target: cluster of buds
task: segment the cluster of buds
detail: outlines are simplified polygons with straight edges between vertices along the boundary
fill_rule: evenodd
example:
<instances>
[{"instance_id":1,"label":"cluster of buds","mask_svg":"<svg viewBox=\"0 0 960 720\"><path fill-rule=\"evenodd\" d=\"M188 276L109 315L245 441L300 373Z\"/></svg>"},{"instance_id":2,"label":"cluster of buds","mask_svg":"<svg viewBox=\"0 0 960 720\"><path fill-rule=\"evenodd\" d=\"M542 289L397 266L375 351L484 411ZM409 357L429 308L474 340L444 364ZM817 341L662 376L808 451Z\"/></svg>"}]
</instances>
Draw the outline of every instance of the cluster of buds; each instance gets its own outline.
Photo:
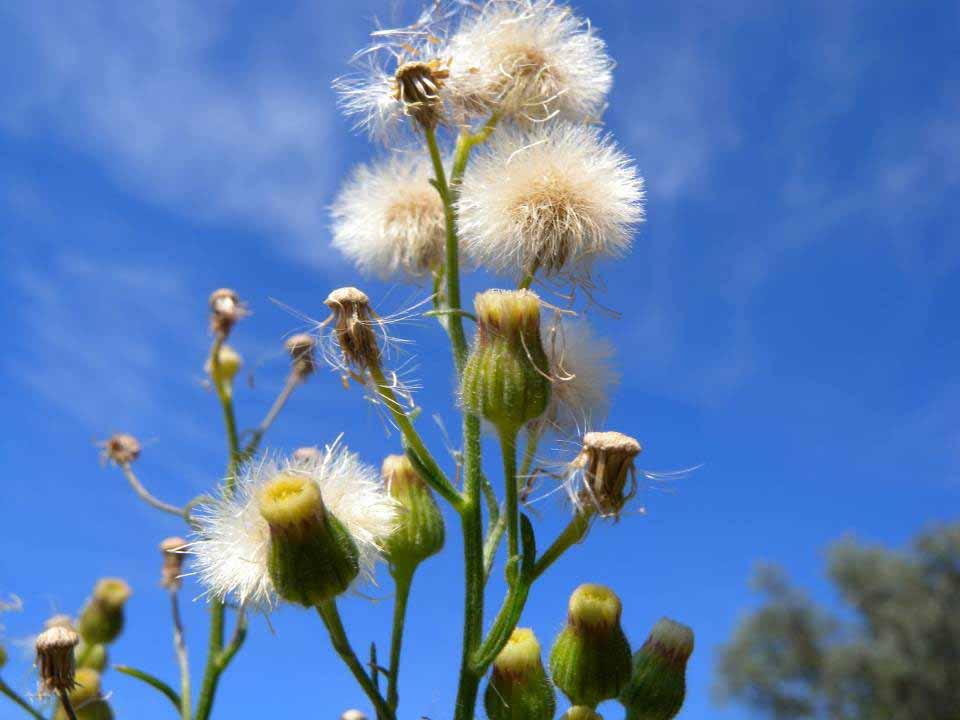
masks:
<instances>
[{"instance_id":1,"label":"cluster of buds","mask_svg":"<svg viewBox=\"0 0 960 720\"><path fill-rule=\"evenodd\" d=\"M187 544L186 539L175 536L164 539L159 546L162 557L161 579L160 583L162 587L172 592L179 590L182 584L182 575L185 556L182 551Z\"/></svg>"},{"instance_id":2,"label":"cluster of buds","mask_svg":"<svg viewBox=\"0 0 960 720\"><path fill-rule=\"evenodd\" d=\"M557 638L551 652L550 662L552 678L557 687L562 690L573 704L594 708L602 701L618 697L630 677L631 653L629 643L620 624L622 605L616 594L606 586L584 583L573 592L569 601L567 623Z\"/></svg>"},{"instance_id":3,"label":"cluster of buds","mask_svg":"<svg viewBox=\"0 0 960 720\"><path fill-rule=\"evenodd\" d=\"M285 342L285 347L291 359L293 374L302 381L315 372L316 368L316 339L308 333L299 333L288 338Z\"/></svg>"},{"instance_id":4,"label":"cluster of buds","mask_svg":"<svg viewBox=\"0 0 960 720\"><path fill-rule=\"evenodd\" d=\"M71 690L74 686L76 669L75 650L81 639L76 632L66 627L55 626L46 630L38 636L35 642L36 660L39 676L41 693L54 693Z\"/></svg>"},{"instance_id":5,"label":"cluster of buds","mask_svg":"<svg viewBox=\"0 0 960 720\"><path fill-rule=\"evenodd\" d=\"M398 568L411 569L429 557L439 552L444 545L445 533L443 518L431 492L406 455L390 455L383 462L382 475L387 491L401 506L397 528L384 542L384 554L391 564Z\"/></svg>"},{"instance_id":6,"label":"cluster of buds","mask_svg":"<svg viewBox=\"0 0 960 720\"><path fill-rule=\"evenodd\" d=\"M584 706L573 706L567 710L561 718L561 720L603 720L602 716L597 713L594 709Z\"/></svg>"},{"instance_id":7,"label":"cluster of buds","mask_svg":"<svg viewBox=\"0 0 960 720\"><path fill-rule=\"evenodd\" d=\"M103 460L108 460L119 466L129 465L138 459L141 453L142 449L141 445L137 438L132 435L124 433L116 433L100 444Z\"/></svg>"},{"instance_id":8,"label":"cluster of buds","mask_svg":"<svg viewBox=\"0 0 960 720\"><path fill-rule=\"evenodd\" d=\"M221 288L214 291L209 298L210 314L210 327L213 334L218 337L227 337L235 324L241 319L248 314L248 310L241 301L236 291L226 288Z\"/></svg>"},{"instance_id":9,"label":"cluster of buds","mask_svg":"<svg viewBox=\"0 0 960 720\"><path fill-rule=\"evenodd\" d=\"M678 714L684 702L686 687L685 673L687 663L694 649L694 633L689 627L668 618L662 618L654 627L643 645L633 658L633 668L630 680L621 695L620 700L627 710L626 720L670 720Z\"/></svg>"},{"instance_id":10,"label":"cluster of buds","mask_svg":"<svg viewBox=\"0 0 960 720\"><path fill-rule=\"evenodd\" d=\"M484 696L484 704L489 720L552 720L556 707L555 693L542 664L540 645L531 629L516 628L494 662L491 677Z\"/></svg>"},{"instance_id":11,"label":"cluster of buds","mask_svg":"<svg viewBox=\"0 0 960 720\"><path fill-rule=\"evenodd\" d=\"M489 290L476 296L475 305L478 321L477 336L463 373L462 390L463 404L468 411L481 416L495 426L500 434L511 438L526 423L538 417L547 408L551 385L548 373L549 364L542 344L540 330L540 300L536 294L528 290Z\"/></svg>"},{"instance_id":12,"label":"cluster of buds","mask_svg":"<svg viewBox=\"0 0 960 720\"><path fill-rule=\"evenodd\" d=\"M125 581L115 578L104 578L96 583L93 594L81 611L77 623L77 630L85 642L90 645L108 644L117 638L123 630L124 622L124 607L132 592L129 586Z\"/></svg>"},{"instance_id":13,"label":"cluster of buds","mask_svg":"<svg viewBox=\"0 0 960 720\"><path fill-rule=\"evenodd\" d=\"M284 470L260 488L257 499L259 511L269 528L270 540L268 563L269 575L277 594L285 600L310 608L344 592L359 573L358 550L350 534L333 513L327 511L319 488L309 477Z\"/></svg>"}]
</instances>

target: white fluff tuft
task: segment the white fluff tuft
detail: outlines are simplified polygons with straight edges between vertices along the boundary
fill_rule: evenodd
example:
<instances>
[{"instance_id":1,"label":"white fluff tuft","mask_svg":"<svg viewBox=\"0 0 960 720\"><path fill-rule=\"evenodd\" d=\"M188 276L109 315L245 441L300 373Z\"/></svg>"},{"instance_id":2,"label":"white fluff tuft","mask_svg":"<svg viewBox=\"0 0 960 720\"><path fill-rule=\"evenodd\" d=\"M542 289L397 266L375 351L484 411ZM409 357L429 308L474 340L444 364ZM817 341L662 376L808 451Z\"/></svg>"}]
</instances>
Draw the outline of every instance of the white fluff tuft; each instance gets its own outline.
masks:
<instances>
[{"instance_id":1,"label":"white fluff tuft","mask_svg":"<svg viewBox=\"0 0 960 720\"><path fill-rule=\"evenodd\" d=\"M443 263L445 238L445 219L443 206L438 191L428 182L433 174L428 162L397 154L381 164L359 166L343 186L332 208L334 246L357 265L362 272L377 275L385 279L396 275L423 276Z\"/></svg>"},{"instance_id":2,"label":"white fluff tuft","mask_svg":"<svg viewBox=\"0 0 960 720\"><path fill-rule=\"evenodd\" d=\"M522 275L538 271L546 277L561 276L584 282L589 277L591 263L599 256L620 256L630 249L634 227L643 220L643 182L631 161L594 127L562 123L539 127L530 134L502 127L495 132L484 152L476 157L465 176L458 202L460 231L465 251L474 262L499 272Z\"/></svg>"},{"instance_id":3,"label":"white fluff tuft","mask_svg":"<svg viewBox=\"0 0 960 720\"><path fill-rule=\"evenodd\" d=\"M560 319L559 314L544 328L544 345L549 362L552 385L550 403L541 420L558 432L569 434L579 433L602 422L609 408L611 387L620 380L613 366L614 348L610 342L597 336L587 322L581 319Z\"/></svg>"},{"instance_id":4,"label":"white fluff tuft","mask_svg":"<svg viewBox=\"0 0 960 720\"><path fill-rule=\"evenodd\" d=\"M600 119L611 83L613 63L607 54L604 42L594 34L589 23L573 14L570 8L547 0L489 0L476 15L465 18L459 30L450 39L444 52L450 59L449 99L464 117L493 112L523 124L541 122L557 117L579 122Z\"/></svg>"},{"instance_id":5,"label":"white fluff tuft","mask_svg":"<svg viewBox=\"0 0 960 720\"><path fill-rule=\"evenodd\" d=\"M279 602L268 572L269 528L259 511L257 496L261 487L280 473L307 476L317 484L325 505L349 532L359 552L360 580L372 581L375 567L383 542L396 528L398 504L385 493L377 472L340 444L339 438L315 459L307 461L266 457L247 464L241 471L231 496L224 494L202 507L196 518L199 524L195 540L189 546L189 552L195 556L195 571L210 596L223 600L231 599L244 606L267 610Z\"/></svg>"}]
</instances>

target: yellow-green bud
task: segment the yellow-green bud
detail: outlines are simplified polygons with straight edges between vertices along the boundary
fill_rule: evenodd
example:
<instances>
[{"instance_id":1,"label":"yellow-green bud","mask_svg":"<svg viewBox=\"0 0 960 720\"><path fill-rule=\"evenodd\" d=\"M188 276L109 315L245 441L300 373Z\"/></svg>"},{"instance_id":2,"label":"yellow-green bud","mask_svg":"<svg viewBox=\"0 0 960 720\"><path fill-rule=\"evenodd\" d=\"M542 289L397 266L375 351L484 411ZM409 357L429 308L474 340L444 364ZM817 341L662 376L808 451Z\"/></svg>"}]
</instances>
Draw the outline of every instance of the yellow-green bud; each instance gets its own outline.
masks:
<instances>
[{"instance_id":1,"label":"yellow-green bud","mask_svg":"<svg viewBox=\"0 0 960 720\"><path fill-rule=\"evenodd\" d=\"M231 347L223 343L219 349L217 356L218 360L216 368L209 358L204 367L206 372L217 385L222 385L231 383L241 368L243 363L241 355Z\"/></svg>"},{"instance_id":2,"label":"yellow-green bud","mask_svg":"<svg viewBox=\"0 0 960 720\"><path fill-rule=\"evenodd\" d=\"M620 625L622 606L620 600L612 590L602 585L583 584L574 591L569 602L567 624L558 636L551 652L550 664L553 681L567 696L573 704L595 708L599 702L618 697L629 678L631 667L631 653L628 641Z\"/></svg>"},{"instance_id":3,"label":"yellow-green bud","mask_svg":"<svg viewBox=\"0 0 960 720\"><path fill-rule=\"evenodd\" d=\"M46 630L38 636L35 642L36 660L40 681L40 693L56 692L62 690L69 690L73 687L76 668L74 651L80 640L76 632L68 628L56 626Z\"/></svg>"},{"instance_id":4,"label":"yellow-green bud","mask_svg":"<svg viewBox=\"0 0 960 720\"><path fill-rule=\"evenodd\" d=\"M374 328L377 323L367 295L355 287L343 287L331 292L325 301L332 314L334 329L346 365L361 370L365 370L373 366L379 366L381 353Z\"/></svg>"},{"instance_id":5,"label":"yellow-green bud","mask_svg":"<svg viewBox=\"0 0 960 720\"><path fill-rule=\"evenodd\" d=\"M444 521L430 490L415 469L406 455L390 455L383 461L382 476L389 494L402 505L397 528L384 543L385 556L394 566L411 568L442 549L445 537Z\"/></svg>"},{"instance_id":6,"label":"yellow-green bud","mask_svg":"<svg viewBox=\"0 0 960 720\"><path fill-rule=\"evenodd\" d=\"M583 706L573 706L567 710L561 718L561 720L603 720L602 716L597 713L591 708Z\"/></svg>"},{"instance_id":7,"label":"yellow-green bud","mask_svg":"<svg viewBox=\"0 0 960 720\"><path fill-rule=\"evenodd\" d=\"M309 478L289 471L278 474L261 489L258 496L258 507L270 530L268 569L278 595L288 601L310 607L343 593L359 573L358 550L349 533L335 516L325 508L319 487Z\"/></svg>"},{"instance_id":8,"label":"yellow-green bud","mask_svg":"<svg viewBox=\"0 0 960 720\"><path fill-rule=\"evenodd\" d=\"M0 670L6 665L8 658L7 652L4 647L0 644Z\"/></svg>"},{"instance_id":9,"label":"yellow-green bud","mask_svg":"<svg viewBox=\"0 0 960 720\"><path fill-rule=\"evenodd\" d=\"M640 443L635 439L619 432L607 431L603 432L590 432L585 434L581 451L571 463L571 469L582 473L584 485L579 500L585 507L594 508L601 514L608 517L618 517L623 507L636 491L634 460L642 449Z\"/></svg>"},{"instance_id":10,"label":"yellow-green bud","mask_svg":"<svg viewBox=\"0 0 960 720\"><path fill-rule=\"evenodd\" d=\"M685 698L685 674L687 662L694 649L694 635L692 630L687 626L664 617L656 624L642 647L633 657L633 669L630 680L621 695L621 702L627 708L627 720L671 720L680 712Z\"/></svg>"},{"instance_id":11,"label":"yellow-green bud","mask_svg":"<svg viewBox=\"0 0 960 720\"><path fill-rule=\"evenodd\" d=\"M107 653L106 646L99 644L91 645L81 640L75 651L76 660L78 668L89 668L101 672L106 668L108 658Z\"/></svg>"},{"instance_id":12,"label":"yellow-green bud","mask_svg":"<svg viewBox=\"0 0 960 720\"><path fill-rule=\"evenodd\" d=\"M77 622L77 630L87 644L108 644L119 636L124 626L124 607L132 592L128 584L120 578L104 578L97 582L92 596L81 612Z\"/></svg>"},{"instance_id":13,"label":"yellow-green bud","mask_svg":"<svg viewBox=\"0 0 960 720\"><path fill-rule=\"evenodd\" d=\"M524 628L516 628L494 662L491 677L484 696L484 703L489 720L552 720L556 707L555 693L542 664L540 646L532 630Z\"/></svg>"},{"instance_id":14,"label":"yellow-green bud","mask_svg":"<svg viewBox=\"0 0 960 720\"><path fill-rule=\"evenodd\" d=\"M101 694L101 681L99 672L90 668L79 668L76 673L74 688L68 692L68 697L78 720L113 720L113 714L111 708ZM53 720L68 720L68 713L59 703Z\"/></svg>"},{"instance_id":15,"label":"yellow-green bud","mask_svg":"<svg viewBox=\"0 0 960 720\"><path fill-rule=\"evenodd\" d=\"M463 404L469 412L480 415L493 424L501 434L513 435L525 423L534 419L544 412L550 396L549 363L543 348L540 332L540 300L536 294L528 290L490 290L476 295L475 304L478 320L478 332L464 371L462 385Z\"/></svg>"}]
</instances>

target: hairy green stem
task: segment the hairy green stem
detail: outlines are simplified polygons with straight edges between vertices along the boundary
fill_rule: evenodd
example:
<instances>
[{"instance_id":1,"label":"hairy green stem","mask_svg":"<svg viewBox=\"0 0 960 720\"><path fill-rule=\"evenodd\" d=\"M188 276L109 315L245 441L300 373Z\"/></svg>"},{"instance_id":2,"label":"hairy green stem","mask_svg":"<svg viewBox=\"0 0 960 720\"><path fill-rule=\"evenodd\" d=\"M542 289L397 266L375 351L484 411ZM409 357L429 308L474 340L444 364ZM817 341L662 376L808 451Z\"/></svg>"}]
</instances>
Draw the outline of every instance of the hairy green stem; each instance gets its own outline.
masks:
<instances>
[{"instance_id":1,"label":"hairy green stem","mask_svg":"<svg viewBox=\"0 0 960 720\"><path fill-rule=\"evenodd\" d=\"M317 606L317 610L327 629L332 643L335 650L348 667L363 690L373 704L378 715L386 720L395 720L395 714L381 695L363 667L352 648L347 637L336 603L335 598L322 602Z\"/></svg>"},{"instance_id":2,"label":"hairy green stem","mask_svg":"<svg viewBox=\"0 0 960 720\"><path fill-rule=\"evenodd\" d=\"M63 689L59 689L57 693L62 707L69 720L77 720L77 716L70 699L67 690Z\"/></svg>"},{"instance_id":3,"label":"hairy green stem","mask_svg":"<svg viewBox=\"0 0 960 720\"><path fill-rule=\"evenodd\" d=\"M418 460L425 470L425 478L436 491L456 508L460 506L462 499L459 493L447 479L414 427L409 417L397 399L379 365L371 365L369 371L377 393L389 410L410 449L416 454Z\"/></svg>"},{"instance_id":4,"label":"hairy green stem","mask_svg":"<svg viewBox=\"0 0 960 720\"><path fill-rule=\"evenodd\" d=\"M564 552L584 538L589 528L593 513L591 509L576 513L568 524L552 544L535 563L533 571L533 579L539 578Z\"/></svg>"},{"instance_id":5,"label":"hairy green stem","mask_svg":"<svg viewBox=\"0 0 960 720\"><path fill-rule=\"evenodd\" d=\"M179 607L177 591L170 591L172 620L174 629L174 644L180 675L180 710L182 720L191 720L191 697L189 663L183 627Z\"/></svg>"},{"instance_id":6,"label":"hairy green stem","mask_svg":"<svg viewBox=\"0 0 960 720\"><path fill-rule=\"evenodd\" d=\"M395 568L392 573L395 585L395 593L387 691L387 703L395 713L397 709L399 698L399 688L398 683L401 651L406 615L406 610L416 565L409 565Z\"/></svg>"},{"instance_id":7,"label":"hairy green stem","mask_svg":"<svg viewBox=\"0 0 960 720\"><path fill-rule=\"evenodd\" d=\"M518 488L516 453L517 432L513 430L506 432L500 431L500 443L502 456L505 491L505 509L508 544L508 564L519 555L519 521ZM508 578L512 585L513 578Z\"/></svg>"},{"instance_id":8,"label":"hairy green stem","mask_svg":"<svg viewBox=\"0 0 960 720\"><path fill-rule=\"evenodd\" d=\"M23 698L17 693L0 678L0 693L8 698L36 720L45 720L44 716L34 708Z\"/></svg>"},{"instance_id":9,"label":"hairy green stem","mask_svg":"<svg viewBox=\"0 0 960 720\"><path fill-rule=\"evenodd\" d=\"M479 686L482 675L476 672L472 662L473 654L480 645L482 637L484 594L484 578L481 501L480 495L481 477L481 464L480 420L477 416L469 413L464 415L464 478L463 505L460 511L464 545L465 589L463 641L460 674L454 720L473 720Z\"/></svg>"}]
</instances>

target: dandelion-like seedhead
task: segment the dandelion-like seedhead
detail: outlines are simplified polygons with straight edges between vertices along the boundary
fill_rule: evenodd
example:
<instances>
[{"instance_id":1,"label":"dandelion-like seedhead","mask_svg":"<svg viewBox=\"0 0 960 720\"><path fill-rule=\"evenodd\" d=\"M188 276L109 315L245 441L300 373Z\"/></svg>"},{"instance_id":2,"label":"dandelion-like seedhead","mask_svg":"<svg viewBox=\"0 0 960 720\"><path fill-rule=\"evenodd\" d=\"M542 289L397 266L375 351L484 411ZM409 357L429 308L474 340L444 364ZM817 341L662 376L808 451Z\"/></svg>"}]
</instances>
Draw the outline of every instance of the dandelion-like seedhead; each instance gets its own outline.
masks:
<instances>
[{"instance_id":1,"label":"dandelion-like seedhead","mask_svg":"<svg viewBox=\"0 0 960 720\"><path fill-rule=\"evenodd\" d=\"M552 0L489 0L477 14L467 17L443 50L450 59L448 94L461 119L466 119L477 115L494 113L524 125L544 122L556 117L578 122L597 120L603 112L606 96L612 84L612 61L606 52L605 43L594 34L589 23L573 14L569 7L555 4Z\"/></svg>"},{"instance_id":2,"label":"dandelion-like seedhead","mask_svg":"<svg viewBox=\"0 0 960 720\"><path fill-rule=\"evenodd\" d=\"M448 74L447 63L442 52L443 42L440 35L453 11L446 3L434 2L423 11L415 23L399 28L377 30L371 34L372 43L356 54L351 62L358 68L356 72L336 79L333 84L339 95L339 106L345 115L354 119L354 128L365 131L373 138L389 143L398 140L404 129L412 124L432 129L444 120L444 86Z\"/></svg>"},{"instance_id":3,"label":"dandelion-like seedhead","mask_svg":"<svg viewBox=\"0 0 960 720\"><path fill-rule=\"evenodd\" d=\"M552 388L550 403L542 418L538 419L545 427L564 434L573 433L602 419L608 410L610 389L619 379L612 365L614 350L612 344L596 335L588 323L582 319L564 318L557 314L543 328L543 342L549 363Z\"/></svg>"},{"instance_id":4,"label":"dandelion-like seedhead","mask_svg":"<svg viewBox=\"0 0 960 720\"><path fill-rule=\"evenodd\" d=\"M290 460L267 457L246 465L242 470L231 494L223 493L221 497L202 508L197 517L199 528L189 550L195 557L195 570L210 596L223 600L230 598L245 606L269 610L277 601L269 571L270 529L260 510L258 499L262 487L281 474L309 479L319 490L326 511L332 513L348 532L357 549L361 578L370 582L383 543L396 527L398 506L384 491L377 472L340 444L339 439L314 459Z\"/></svg>"},{"instance_id":5,"label":"dandelion-like seedhead","mask_svg":"<svg viewBox=\"0 0 960 720\"><path fill-rule=\"evenodd\" d=\"M441 266L444 258L445 228L444 208L439 194L429 181L433 174L428 162L399 154L379 164L359 166L344 185L332 208L333 226L333 244L363 272L387 278L403 275L417 277L425 275Z\"/></svg>"},{"instance_id":6,"label":"dandelion-like seedhead","mask_svg":"<svg viewBox=\"0 0 960 720\"><path fill-rule=\"evenodd\" d=\"M523 277L538 272L545 277L564 276L580 282L588 281L593 260L605 256L619 257L630 248L634 226L643 220L643 182L629 159L595 128L561 123L538 128L530 133L502 128L495 132L484 151L478 155L465 176L458 202L459 224L465 252L474 262L497 272Z\"/></svg>"}]
</instances>

